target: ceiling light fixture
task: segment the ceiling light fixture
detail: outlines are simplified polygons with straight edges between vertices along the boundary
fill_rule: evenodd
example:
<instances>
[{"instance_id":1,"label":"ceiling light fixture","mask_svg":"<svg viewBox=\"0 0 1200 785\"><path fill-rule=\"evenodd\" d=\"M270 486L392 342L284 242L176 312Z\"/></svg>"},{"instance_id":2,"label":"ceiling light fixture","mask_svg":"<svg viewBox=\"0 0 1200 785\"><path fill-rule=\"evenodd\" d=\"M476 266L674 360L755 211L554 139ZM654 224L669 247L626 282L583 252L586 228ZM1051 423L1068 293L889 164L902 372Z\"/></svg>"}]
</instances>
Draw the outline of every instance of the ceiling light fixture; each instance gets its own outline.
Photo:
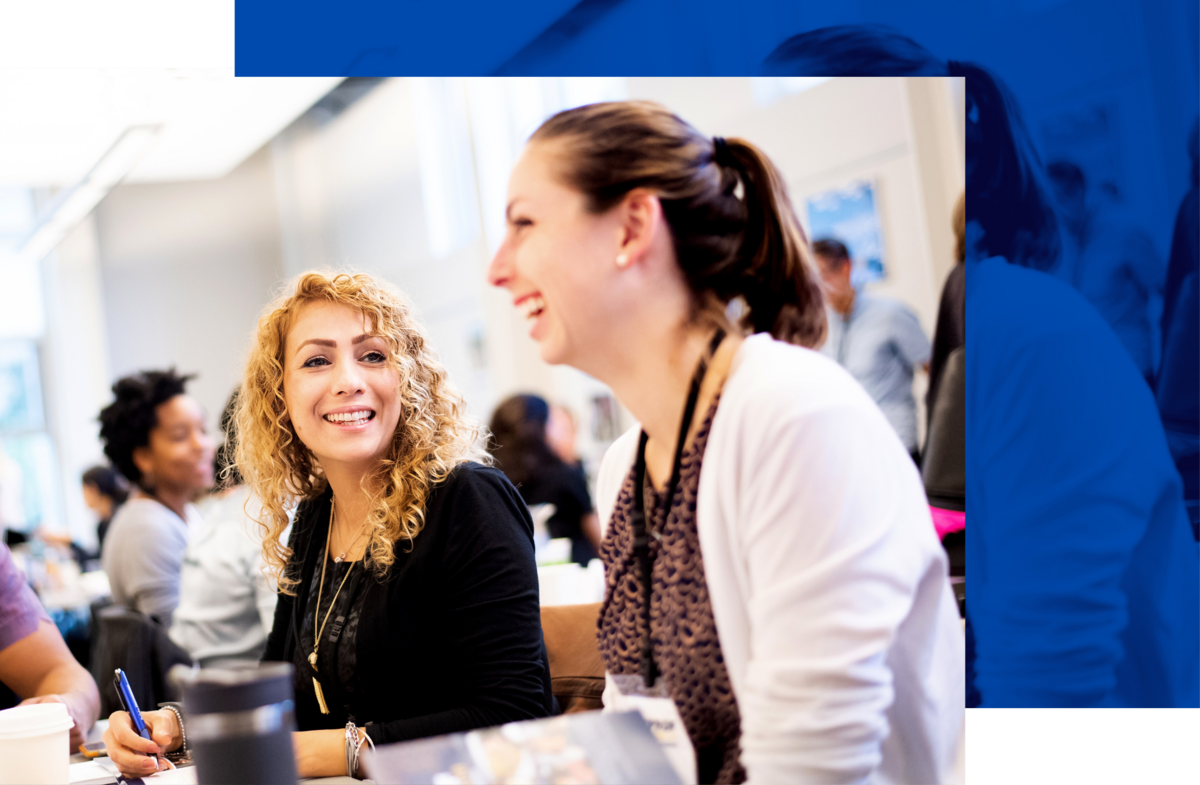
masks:
<instances>
[{"instance_id":1,"label":"ceiling light fixture","mask_svg":"<svg viewBox=\"0 0 1200 785\"><path fill-rule=\"evenodd\" d=\"M49 254L74 227L88 215L113 187L117 185L144 156L161 127L157 125L139 125L128 127L77 185L59 192L43 210L33 230L18 250L16 260L18 264L35 264Z\"/></svg>"}]
</instances>

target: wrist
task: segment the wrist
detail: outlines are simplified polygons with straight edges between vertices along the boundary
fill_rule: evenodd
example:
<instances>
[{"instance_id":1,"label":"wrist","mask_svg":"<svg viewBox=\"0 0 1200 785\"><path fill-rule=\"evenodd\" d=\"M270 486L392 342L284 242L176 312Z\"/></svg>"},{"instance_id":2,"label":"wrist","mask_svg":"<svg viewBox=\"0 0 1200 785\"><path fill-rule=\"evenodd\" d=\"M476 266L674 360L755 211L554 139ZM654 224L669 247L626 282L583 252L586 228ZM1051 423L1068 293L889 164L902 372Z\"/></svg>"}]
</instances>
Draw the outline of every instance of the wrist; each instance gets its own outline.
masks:
<instances>
[{"instance_id":1,"label":"wrist","mask_svg":"<svg viewBox=\"0 0 1200 785\"><path fill-rule=\"evenodd\" d=\"M179 716L172 710L163 708L156 711L164 720L164 727L170 733L171 740L165 752L172 752L180 749L183 743L183 730L181 725Z\"/></svg>"}]
</instances>

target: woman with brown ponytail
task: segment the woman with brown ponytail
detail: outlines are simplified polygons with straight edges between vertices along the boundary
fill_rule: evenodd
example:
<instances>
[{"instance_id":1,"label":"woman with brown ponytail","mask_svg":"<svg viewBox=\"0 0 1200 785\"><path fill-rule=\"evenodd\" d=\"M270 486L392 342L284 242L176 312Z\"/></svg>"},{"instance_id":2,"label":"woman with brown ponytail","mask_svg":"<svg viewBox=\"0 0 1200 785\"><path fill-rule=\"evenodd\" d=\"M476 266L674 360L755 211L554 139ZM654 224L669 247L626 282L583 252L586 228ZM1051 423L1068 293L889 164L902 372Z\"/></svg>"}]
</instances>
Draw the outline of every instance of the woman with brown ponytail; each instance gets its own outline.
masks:
<instances>
[{"instance_id":1,"label":"woman with brown ponytail","mask_svg":"<svg viewBox=\"0 0 1200 785\"><path fill-rule=\"evenodd\" d=\"M962 778L957 759L963 725L963 641L956 606L916 469L882 414L848 374L813 350L825 334L821 288L780 174L763 152L742 139L707 138L661 106L643 101L588 105L553 116L534 133L510 178L506 237L489 269L489 281L509 290L546 362L571 364L608 384L641 423L612 446L599 472L597 503L608 530L601 549L608 584L597 635L607 670L606 706L627 705L635 692L676 710L690 748L681 767L699 782L946 783Z\"/></svg>"}]
</instances>

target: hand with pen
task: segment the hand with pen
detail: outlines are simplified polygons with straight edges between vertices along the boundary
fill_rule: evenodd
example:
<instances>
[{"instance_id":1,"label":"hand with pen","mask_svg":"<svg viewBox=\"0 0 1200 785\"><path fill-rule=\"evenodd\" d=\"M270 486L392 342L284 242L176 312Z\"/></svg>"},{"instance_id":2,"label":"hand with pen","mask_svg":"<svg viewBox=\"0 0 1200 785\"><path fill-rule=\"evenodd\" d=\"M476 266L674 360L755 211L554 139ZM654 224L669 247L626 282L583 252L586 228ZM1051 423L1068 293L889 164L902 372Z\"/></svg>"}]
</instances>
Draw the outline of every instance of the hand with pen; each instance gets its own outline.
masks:
<instances>
[{"instance_id":1,"label":"hand with pen","mask_svg":"<svg viewBox=\"0 0 1200 785\"><path fill-rule=\"evenodd\" d=\"M109 726L103 736L107 754L122 774L127 777L143 777L156 771L174 767L163 755L176 750L182 745L182 734L176 714L168 709L141 713L149 738L144 737L136 730L130 713L123 711L114 712L110 718Z\"/></svg>"},{"instance_id":2,"label":"hand with pen","mask_svg":"<svg viewBox=\"0 0 1200 785\"><path fill-rule=\"evenodd\" d=\"M104 740L109 756L125 776L140 777L152 771L175 767L162 755L177 748L182 744L183 732L175 713L169 709L142 714L124 672L116 668L114 676L114 686L125 711L111 714L109 728L104 735Z\"/></svg>"}]
</instances>

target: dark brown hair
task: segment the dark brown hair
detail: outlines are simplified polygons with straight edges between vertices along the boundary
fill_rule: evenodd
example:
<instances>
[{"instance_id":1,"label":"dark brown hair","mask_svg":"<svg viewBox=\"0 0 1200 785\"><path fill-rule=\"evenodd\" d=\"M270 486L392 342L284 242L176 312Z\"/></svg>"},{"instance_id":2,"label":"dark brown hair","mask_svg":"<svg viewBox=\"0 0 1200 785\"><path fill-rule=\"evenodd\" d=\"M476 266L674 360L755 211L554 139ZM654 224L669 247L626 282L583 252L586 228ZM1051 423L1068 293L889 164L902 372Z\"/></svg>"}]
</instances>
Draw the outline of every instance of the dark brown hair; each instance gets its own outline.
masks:
<instances>
[{"instance_id":1,"label":"dark brown hair","mask_svg":"<svg viewBox=\"0 0 1200 785\"><path fill-rule=\"evenodd\" d=\"M633 101L592 104L561 112L548 119L529 140L562 144L557 164L564 183L586 195L589 210L599 214L613 207L631 190L644 187L657 194L673 237L677 259L693 294L696 310L721 318L728 303L740 296L749 310L741 318L741 327L752 332L769 332L776 338L812 348L823 341L826 328L822 296L806 239L793 210L781 173L757 147L742 139L708 138L660 105L652 102Z\"/></svg>"},{"instance_id":2,"label":"dark brown hair","mask_svg":"<svg viewBox=\"0 0 1200 785\"><path fill-rule=\"evenodd\" d=\"M848 249L842 241L832 238L822 238L813 242L812 246L814 254L828 268L835 270L840 269L851 261Z\"/></svg>"},{"instance_id":3,"label":"dark brown hair","mask_svg":"<svg viewBox=\"0 0 1200 785\"><path fill-rule=\"evenodd\" d=\"M518 394L505 399L495 410L490 423L492 455L496 465L514 485L518 487L543 474L549 468L561 463L546 441L546 427L549 415L549 405L542 397L530 394Z\"/></svg>"}]
</instances>

